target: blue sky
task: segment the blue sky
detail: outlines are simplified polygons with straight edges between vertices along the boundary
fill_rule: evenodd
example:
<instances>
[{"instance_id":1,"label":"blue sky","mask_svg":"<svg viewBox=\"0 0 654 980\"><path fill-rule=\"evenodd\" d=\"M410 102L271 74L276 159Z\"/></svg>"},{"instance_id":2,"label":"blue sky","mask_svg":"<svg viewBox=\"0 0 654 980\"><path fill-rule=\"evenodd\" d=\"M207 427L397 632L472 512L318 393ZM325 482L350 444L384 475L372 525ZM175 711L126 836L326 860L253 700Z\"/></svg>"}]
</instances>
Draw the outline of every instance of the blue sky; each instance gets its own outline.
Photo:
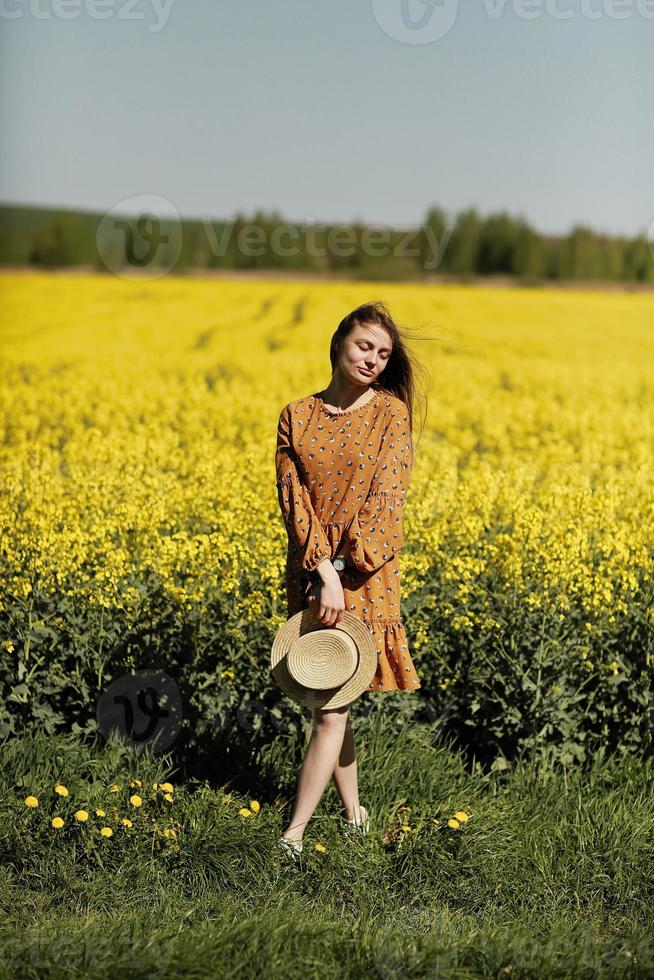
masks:
<instances>
[{"instance_id":1,"label":"blue sky","mask_svg":"<svg viewBox=\"0 0 654 980\"><path fill-rule=\"evenodd\" d=\"M134 195L161 195L185 217L232 218L238 210L277 209L288 220L418 225L432 203L452 214L471 205L485 214L503 209L526 218L541 232L559 234L581 221L601 232L633 234L647 230L654 217L654 133L650 103L654 80L654 2L647 0L465 0L376 0L283 1L263 0L0 0L0 44L4 149L0 172L0 201L105 210ZM414 21L429 14L428 31L448 12L456 18L442 37L416 44L418 29L394 30L403 1Z\"/></svg>"}]
</instances>

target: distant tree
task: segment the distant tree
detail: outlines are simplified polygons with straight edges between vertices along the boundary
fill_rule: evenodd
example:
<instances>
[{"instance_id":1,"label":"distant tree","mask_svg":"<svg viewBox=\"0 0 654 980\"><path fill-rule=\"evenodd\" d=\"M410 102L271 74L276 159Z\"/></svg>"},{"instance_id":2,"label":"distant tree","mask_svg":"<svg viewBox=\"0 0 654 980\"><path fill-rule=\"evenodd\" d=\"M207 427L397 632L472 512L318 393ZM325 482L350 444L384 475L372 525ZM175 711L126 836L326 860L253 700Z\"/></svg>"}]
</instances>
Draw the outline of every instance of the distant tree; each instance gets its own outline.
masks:
<instances>
[{"instance_id":1,"label":"distant tree","mask_svg":"<svg viewBox=\"0 0 654 980\"><path fill-rule=\"evenodd\" d=\"M628 244L625 254L625 275L628 280L641 282L654 282L654 242L649 242L642 234Z\"/></svg>"},{"instance_id":2,"label":"distant tree","mask_svg":"<svg viewBox=\"0 0 654 980\"><path fill-rule=\"evenodd\" d=\"M561 278L579 280L595 280L601 277L602 262L601 251L597 235L590 229L584 226L577 225L567 237L562 241L559 253L559 257L561 265Z\"/></svg>"},{"instance_id":3,"label":"distant tree","mask_svg":"<svg viewBox=\"0 0 654 980\"><path fill-rule=\"evenodd\" d=\"M447 218L445 212L437 206L432 206L428 211L420 231L418 243L419 253L419 263L421 270L428 272L440 272L443 265L444 254L447 246Z\"/></svg>"},{"instance_id":4,"label":"distant tree","mask_svg":"<svg viewBox=\"0 0 654 980\"><path fill-rule=\"evenodd\" d=\"M601 258L600 273L601 280L616 281L623 280L625 276L625 259L627 240L623 238L613 238L606 236L602 236L599 241Z\"/></svg>"},{"instance_id":5,"label":"distant tree","mask_svg":"<svg viewBox=\"0 0 654 980\"><path fill-rule=\"evenodd\" d=\"M544 278L548 272L548 262L547 247L543 238L523 220L518 226L513 250L512 263L512 272L521 279L527 282L536 282Z\"/></svg>"},{"instance_id":6,"label":"distant tree","mask_svg":"<svg viewBox=\"0 0 654 980\"><path fill-rule=\"evenodd\" d=\"M477 263L481 225L476 209L472 208L458 214L452 234L445 252L445 268L450 271L467 279L475 274Z\"/></svg>"},{"instance_id":7,"label":"distant tree","mask_svg":"<svg viewBox=\"0 0 654 980\"><path fill-rule=\"evenodd\" d=\"M506 212L488 216L482 223L479 235L479 243L476 266L476 270L480 275L497 274L512 274L514 265L514 253L518 231L516 223Z\"/></svg>"}]
</instances>

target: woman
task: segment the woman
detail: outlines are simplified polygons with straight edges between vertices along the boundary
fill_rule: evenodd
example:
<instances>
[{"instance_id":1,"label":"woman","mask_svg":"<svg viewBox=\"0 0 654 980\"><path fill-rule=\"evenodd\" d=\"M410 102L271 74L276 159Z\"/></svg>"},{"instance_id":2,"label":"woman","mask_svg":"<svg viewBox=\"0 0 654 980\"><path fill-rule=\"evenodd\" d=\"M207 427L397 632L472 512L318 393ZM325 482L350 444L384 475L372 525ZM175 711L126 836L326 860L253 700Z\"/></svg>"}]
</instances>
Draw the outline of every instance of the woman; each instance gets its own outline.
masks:
<instances>
[{"instance_id":1,"label":"woman","mask_svg":"<svg viewBox=\"0 0 654 980\"><path fill-rule=\"evenodd\" d=\"M330 342L332 377L327 389L291 402L281 410L277 433L276 466L278 499L288 534L286 583L289 617L309 606L326 626L338 624L346 608L366 623L378 646L378 666L369 691L414 690L421 686L410 656L401 615L399 553L403 545L403 509L413 466L412 409L414 382L411 359L395 323L382 302L359 306L341 321ZM304 832L333 773L348 823L368 829L368 813L359 803L354 739L347 706L330 710L314 709L312 735L299 778L294 814L280 841L287 852L300 853ZM339 555L346 560L340 575L332 561Z\"/></svg>"}]
</instances>

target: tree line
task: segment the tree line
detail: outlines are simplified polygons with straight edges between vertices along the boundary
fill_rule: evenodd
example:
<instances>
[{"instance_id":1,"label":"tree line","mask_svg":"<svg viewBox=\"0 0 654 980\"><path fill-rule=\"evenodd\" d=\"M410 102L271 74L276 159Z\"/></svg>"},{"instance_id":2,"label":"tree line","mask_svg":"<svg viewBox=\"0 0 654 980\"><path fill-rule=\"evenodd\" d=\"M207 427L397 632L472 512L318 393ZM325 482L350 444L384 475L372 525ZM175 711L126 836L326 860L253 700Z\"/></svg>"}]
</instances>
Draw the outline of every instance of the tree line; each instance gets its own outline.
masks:
<instances>
[{"instance_id":1,"label":"tree line","mask_svg":"<svg viewBox=\"0 0 654 980\"><path fill-rule=\"evenodd\" d=\"M62 209L27 208L8 205L0 207L0 264L43 268L90 267L98 271L118 272L127 266L152 265L176 272L199 270L282 270L294 272L335 273L361 279L412 280L443 274L464 280L483 276L509 276L534 285L549 280L565 280L654 283L654 246L643 233L634 237L602 235L583 225L575 225L566 236L543 236L525 220L502 211L484 217L471 207L450 218L441 207L430 207L420 227L403 229L360 223L319 225L285 221L278 212L255 211L251 218L240 212L230 221L183 219L179 222L147 214L119 216Z\"/></svg>"}]
</instances>

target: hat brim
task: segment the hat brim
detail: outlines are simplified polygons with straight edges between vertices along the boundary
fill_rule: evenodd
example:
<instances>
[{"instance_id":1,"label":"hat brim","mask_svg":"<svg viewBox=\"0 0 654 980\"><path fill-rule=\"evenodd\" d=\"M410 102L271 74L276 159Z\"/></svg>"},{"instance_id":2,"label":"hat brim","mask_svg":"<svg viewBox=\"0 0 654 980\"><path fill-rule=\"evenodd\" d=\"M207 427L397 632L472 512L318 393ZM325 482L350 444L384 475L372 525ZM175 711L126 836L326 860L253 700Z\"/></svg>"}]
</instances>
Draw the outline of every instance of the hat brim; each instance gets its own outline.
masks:
<instances>
[{"instance_id":1,"label":"hat brim","mask_svg":"<svg viewBox=\"0 0 654 980\"><path fill-rule=\"evenodd\" d=\"M333 626L325 626L311 609L306 608L289 618L278 631L273 641L271 653L271 669L277 684L290 698L306 707L330 709L344 706L354 700L369 688L377 669L378 657L375 641L365 624L351 612L344 611L341 621ZM355 642L358 654L358 663L352 675L344 684L334 688L318 690L306 687L294 680L287 669L287 656L294 641L301 636L316 630L338 630L347 633Z\"/></svg>"}]
</instances>

